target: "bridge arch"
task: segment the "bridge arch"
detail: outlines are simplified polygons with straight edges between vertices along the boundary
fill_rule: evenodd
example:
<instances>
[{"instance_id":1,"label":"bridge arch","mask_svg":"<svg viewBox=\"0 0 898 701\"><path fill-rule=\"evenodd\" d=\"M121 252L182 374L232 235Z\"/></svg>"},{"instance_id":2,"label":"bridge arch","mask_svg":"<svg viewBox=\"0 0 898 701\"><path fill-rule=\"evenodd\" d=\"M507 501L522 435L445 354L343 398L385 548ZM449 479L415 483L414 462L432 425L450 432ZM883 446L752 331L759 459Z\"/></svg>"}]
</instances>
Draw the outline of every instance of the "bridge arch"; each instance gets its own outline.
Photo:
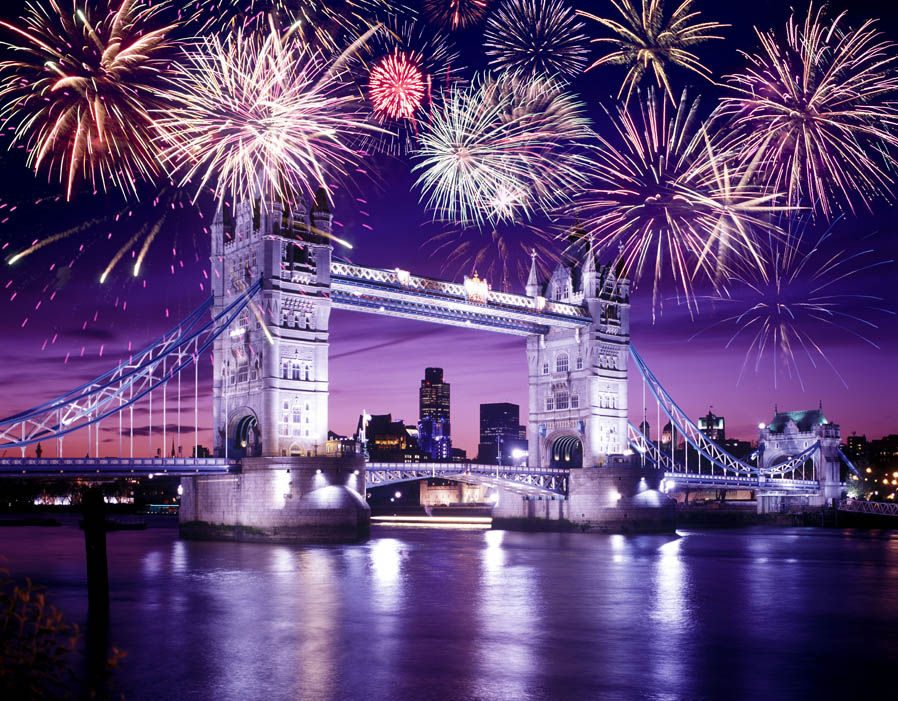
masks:
<instances>
[{"instance_id":1,"label":"bridge arch","mask_svg":"<svg viewBox=\"0 0 898 701\"><path fill-rule=\"evenodd\" d=\"M573 469L583 468L583 444L581 436L572 432L566 431L552 434L548 437L546 443L546 453L550 456L550 468Z\"/></svg>"},{"instance_id":2,"label":"bridge arch","mask_svg":"<svg viewBox=\"0 0 898 701\"><path fill-rule=\"evenodd\" d=\"M253 457L262 455L261 427L256 413L253 409L243 406L232 411L229 420L229 454L235 457Z\"/></svg>"}]
</instances>

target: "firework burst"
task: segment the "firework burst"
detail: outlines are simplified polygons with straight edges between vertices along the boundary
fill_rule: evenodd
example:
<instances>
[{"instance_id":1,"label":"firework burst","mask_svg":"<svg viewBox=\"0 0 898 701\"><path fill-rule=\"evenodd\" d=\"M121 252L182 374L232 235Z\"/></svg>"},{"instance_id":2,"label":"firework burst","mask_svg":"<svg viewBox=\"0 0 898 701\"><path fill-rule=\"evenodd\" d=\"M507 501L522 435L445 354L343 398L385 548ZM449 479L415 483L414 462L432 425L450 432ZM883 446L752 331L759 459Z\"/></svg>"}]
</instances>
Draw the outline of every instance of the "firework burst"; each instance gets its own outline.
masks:
<instances>
[{"instance_id":1,"label":"firework burst","mask_svg":"<svg viewBox=\"0 0 898 701\"><path fill-rule=\"evenodd\" d=\"M0 93L0 115L4 125L14 126L14 141L24 144L28 154L28 165L36 171L45 166L66 184L66 196L70 199L77 179L86 177L94 189L114 187L126 193L134 193L138 179L152 179L157 173L158 154L153 142L155 134L151 111L163 105L158 76L170 59L172 25L158 26L157 15L168 7L164 2L152 7L133 0L124 0L116 6L104 3L96 11L89 6L71 12L63 10L56 0L50 0L47 5L29 4L21 27L0 20L0 25L21 43L10 44L17 58L0 62L0 74L5 78Z\"/></svg>"},{"instance_id":2,"label":"firework burst","mask_svg":"<svg viewBox=\"0 0 898 701\"><path fill-rule=\"evenodd\" d=\"M846 387L844 380L826 353L827 339L850 337L879 348L866 334L879 327L869 319L876 313L895 314L882 306L882 298L851 291L870 270L895 262L879 258L874 247L853 250L837 248L832 242L834 226L830 226L813 244L807 244L808 217L798 217L788 223L789 235L785 237L761 237L762 252L766 263L764 276L757 269L744 266L734 268L730 275L732 296L716 296L709 299L717 306L740 309L718 321L714 326L735 329L726 342L727 348L745 345L745 357L739 379L751 363L757 373L766 359L772 364L774 386L782 374L804 386L801 365L806 363L815 369L819 361L830 367Z\"/></svg>"},{"instance_id":3,"label":"firework burst","mask_svg":"<svg viewBox=\"0 0 898 701\"><path fill-rule=\"evenodd\" d=\"M898 88L898 75L894 43L884 42L871 19L855 30L843 27L844 12L833 22L826 21L822 10L810 8L803 23L796 22L794 15L788 20L784 43L771 33L757 32L761 45L760 53L746 55L749 65L746 72L726 78L733 92L722 100L719 115L735 129L742 158L760 158L762 182L785 193L790 205L805 202L821 210L826 217L831 217L837 200L854 210L854 200L868 201L866 196L888 192L893 180L885 171L884 149L898 146L898 103L887 100Z\"/></svg>"},{"instance_id":4,"label":"firework burst","mask_svg":"<svg viewBox=\"0 0 898 701\"><path fill-rule=\"evenodd\" d=\"M724 38L710 33L728 26L715 22L696 22L699 13L691 10L692 0L684 0L666 20L663 0L641 0L641 10L636 9L636 0L610 0L622 17L622 21L604 18L579 10L580 15L594 20L617 35L612 38L596 38L591 42L611 44L613 50L593 63L590 68L602 65L621 65L630 66L618 94L618 98L625 93L627 102L647 72L651 71L659 88L663 89L673 103L674 97L667 73L668 64L683 67L710 81L711 73L689 48L708 40Z\"/></svg>"},{"instance_id":5,"label":"firework burst","mask_svg":"<svg viewBox=\"0 0 898 701\"><path fill-rule=\"evenodd\" d=\"M586 37L583 33L583 24L577 20L573 11L561 0L505 0L488 19L484 37L484 43L491 66L499 70L513 70L528 75L542 75L570 78L582 72L587 60Z\"/></svg>"},{"instance_id":6,"label":"firework burst","mask_svg":"<svg viewBox=\"0 0 898 701\"><path fill-rule=\"evenodd\" d=\"M290 202L300 193L313 194L320 186L331 192L326 176L346 175L361 159L356 143L369 131L383 131L366 122L364 102L344 76L346 59L374 29L333 59L299 41L294 33L281 34L273 28L268 34L248 34L239 29L225 41L213 36L187 54L184 62L174 67L168 81L173 107L157 121L166 144L165 159L180 176L180 186L192 180L198 191L209 185L218 198L253 199L259 197Z\"/></svg>"},{"instance_id":7,"label":"firework burst","mask_svg":"<svg viewBox=\"0 0 898 701\"><path fill-rule=\"evenodd\" d=\"M411 148L417 135L419 121L425 119L432 102L435 86L451 84L460 70L458 54L452 47L443 32L434 30L425 24L393 17L387 20L383 27L369 38L352 57L349 63L351 72L360 90L366 94L376 120L387 130L396 135L394 139L372 138L372 149L404 154Z\"/></svg>"},{"instance_id":8,"label":"firework burst","mask_svg":"<svg viewBox=\"0 0 898 701\"><path fill-rule=\"evenodd\" d=\"M672 277L689 305L694 312L693 280L697 275L719 284L731 259L746 261L763 270L763 263L753 238L753 229L766 229L769 213L785 209L771 204L776 196L750 184L753 164L737 168L727 161L730 155L720 149L719 140L697 121L697 101L689 104L684 94L677 106L669 108L666 99L659 105L652 91L636 110L621 105L616 115L609 115L618 135L614 142L600 138L600 148L595 151L593 164L594 180L575 204L575 211L594 246L618 250L618 261L627 276L637 281L650 270L653 277L653 317L660 304L659 288L665 275Z\"/></svg>"},{"instance_id":9,"label":"firework burst","mask_svg":"<svg viewBox=\"0 0 898 701\"><path fill-rule=\"evenodd\" d=\"M371 102L376 112L393 119L411 119L417 110L421 108L426 92L424 76L414 62L410 60L407 54L396 51L380 61L372 68L369 79L369 94Z\"/></svg>"},{"instance_id":10,"label":"firework burst","mask_svg":"<svg viewBox=\"0 0 898 701\"><path fill-rule=\"evenodd\" d=\"M439 24L452 30L463 29L478 23L484 18L488 11L492 0L423 0L423 6L426 13L430 18Z\"/></svg>"},{"instance_id":11,"label":"firework burst","mask_svg":"<svg viewBox=\"0 0 898 701\"><path fill-rule=\"evenodd\" d=\"M584 184L587 161L582 152L592 135L580 103L564 92L557 83L546 78L528 79L506 73L500 80L484 76L466 86L456 86L447 93L422 132L414 170L423 171L416 182L422 189L422 197L439 217L462 223L486 224L529 217L535 209L544 209L566 198L571 191Z\"/></svg>"}]
</instances>

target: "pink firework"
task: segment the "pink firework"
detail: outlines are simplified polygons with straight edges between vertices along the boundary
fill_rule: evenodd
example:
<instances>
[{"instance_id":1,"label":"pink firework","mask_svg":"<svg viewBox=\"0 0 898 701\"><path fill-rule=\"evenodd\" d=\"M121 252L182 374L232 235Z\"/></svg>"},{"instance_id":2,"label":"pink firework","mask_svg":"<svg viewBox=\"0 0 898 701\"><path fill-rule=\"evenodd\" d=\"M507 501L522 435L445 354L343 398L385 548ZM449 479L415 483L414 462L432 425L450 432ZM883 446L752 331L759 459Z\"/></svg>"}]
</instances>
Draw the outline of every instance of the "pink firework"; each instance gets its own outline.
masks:
<instances>
[{"instance_id":1,"label":"pink firework","mask_svg":"<svg viewBox=\"0 0 898 701\"><path fill-rule=\"evenodd\" d=\"M425 79L420 69L405 53L397 50L387 56L372 68L369 78L369 96L375 110L394 119L412 119L422 104L426 91Z\"/></svg>"}]
</instances>

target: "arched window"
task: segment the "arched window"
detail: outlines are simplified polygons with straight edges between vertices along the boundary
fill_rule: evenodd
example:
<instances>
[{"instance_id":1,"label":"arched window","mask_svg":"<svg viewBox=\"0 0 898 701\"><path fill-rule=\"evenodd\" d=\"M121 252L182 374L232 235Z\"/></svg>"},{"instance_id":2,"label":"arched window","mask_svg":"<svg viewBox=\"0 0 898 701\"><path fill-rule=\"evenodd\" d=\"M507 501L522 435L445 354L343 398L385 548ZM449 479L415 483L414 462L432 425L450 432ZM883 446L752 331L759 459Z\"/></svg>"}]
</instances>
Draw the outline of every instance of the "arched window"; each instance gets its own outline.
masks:
<instances>
[{"instance_id":1,"label":"arched window","mask_svg":"<svg viewBox=\"0 0 898 701\"><path fill-rule=\"evenodd\" d=\"M293 428L292 432L294 436L301 436L302 411L299 402L294 402L292 409L292 422Z\"/></svg>"},{"instance_id":2,"label":"arched window","mask_svg":"<svg viewBox=\"0 0 898 701\"><path fill-rule=\"evenodd\" d=\"M556 357L556 372L567 372L569 369L569 358L567 353L561 352Z\"/></svg>"}]
</instances>

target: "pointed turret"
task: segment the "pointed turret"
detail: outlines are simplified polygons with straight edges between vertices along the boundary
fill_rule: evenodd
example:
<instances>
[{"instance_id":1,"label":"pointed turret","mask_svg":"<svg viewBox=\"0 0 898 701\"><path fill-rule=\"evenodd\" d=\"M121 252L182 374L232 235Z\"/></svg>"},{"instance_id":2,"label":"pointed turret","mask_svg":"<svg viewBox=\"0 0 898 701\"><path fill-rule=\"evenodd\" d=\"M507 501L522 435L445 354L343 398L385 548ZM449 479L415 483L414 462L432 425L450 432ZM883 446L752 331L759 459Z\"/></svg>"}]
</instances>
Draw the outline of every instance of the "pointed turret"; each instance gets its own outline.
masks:
<instances>
[{"instance_id":1,"label":"pointed turret","mask_svg":"<svg viewBox=\"0 0 898 701\"><path fill-rule=\"evenodd\" d=\"M583 270L581 288L585 298L594 298L599 296L599 276L596 268L595 259L595 253L591 241L583 265Z\"/></svg>"},{"instance_id":2,"label":"pointed turret","mask_svg":"<svg viewBox=\"0 0 898 701\"><path fill-rule=\"evenodd\" d=\"M333 217L330 206L329 196L326 190L321 186L316 192L313 205L310 212L311 225L313 233L319 235L325 239L329 239L331 234Z\"/></svg>"},{"instance_id":3,"label":"pointed turret","mask_svg":"<svg viewBox=\"0 0 898 701\"><path fill-rule=\"evenodd\" d=\"M532 249L531 254L531 266L525 290L527 295L534 298L540 294L540 285L536 259L537 255L535 249Z\"/></svg>"}]
</instances>

